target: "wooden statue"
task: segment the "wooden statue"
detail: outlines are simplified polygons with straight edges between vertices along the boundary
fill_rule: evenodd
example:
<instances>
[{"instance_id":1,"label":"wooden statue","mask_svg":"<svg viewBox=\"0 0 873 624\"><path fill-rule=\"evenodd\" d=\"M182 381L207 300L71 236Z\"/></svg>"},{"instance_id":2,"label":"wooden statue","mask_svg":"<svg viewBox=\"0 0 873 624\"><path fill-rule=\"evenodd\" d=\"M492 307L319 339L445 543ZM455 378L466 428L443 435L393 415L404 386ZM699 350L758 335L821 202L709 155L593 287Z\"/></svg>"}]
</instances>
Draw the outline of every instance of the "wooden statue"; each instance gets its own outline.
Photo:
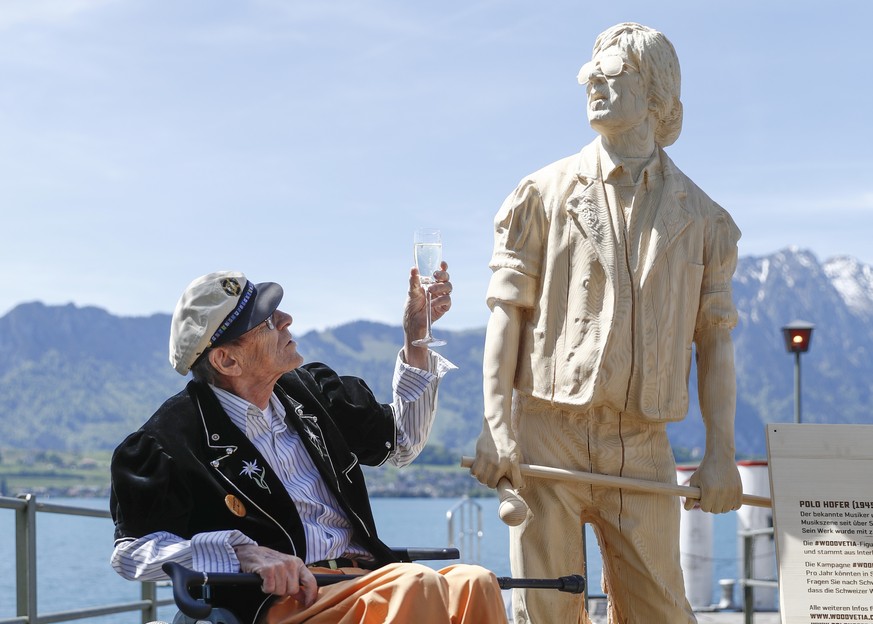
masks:
<instances>
[{"instance_id":1,"label":"wooden statue","mask_svg":"<svg viewBox=\"0 0 873 624\"><path fill-rule=\"evenodd\" d=\"M706 452L689 485L700 488L700 507L715 514L738 508L742 493L734 455L735 372L731 331L738 320L731 289L740 232L731 217L686 177L663 151L681 133L680 66L672 44L660 33L636 23L623 23L602 32L578 78L587 91L587 119L599 136L581 150L524 178L497 212L487 301L490 308L484 358L485 419L471 470L480 481L493 488L504 477L520 490L530 512L511 532L511 571L518 576L554 576L584 569L580 524L592 524L602 550L610 623L680 623L697 621L685 596L679 557L679 500L673 497L618 488L522 477L520 463L676 484L676 471L665 425L684 418L689 405L688 382L692 353L696 353L700 404L706 428ZM579 595L514 590L515 623L565 624L588 621Z\"/></svg>"}]
</instances>

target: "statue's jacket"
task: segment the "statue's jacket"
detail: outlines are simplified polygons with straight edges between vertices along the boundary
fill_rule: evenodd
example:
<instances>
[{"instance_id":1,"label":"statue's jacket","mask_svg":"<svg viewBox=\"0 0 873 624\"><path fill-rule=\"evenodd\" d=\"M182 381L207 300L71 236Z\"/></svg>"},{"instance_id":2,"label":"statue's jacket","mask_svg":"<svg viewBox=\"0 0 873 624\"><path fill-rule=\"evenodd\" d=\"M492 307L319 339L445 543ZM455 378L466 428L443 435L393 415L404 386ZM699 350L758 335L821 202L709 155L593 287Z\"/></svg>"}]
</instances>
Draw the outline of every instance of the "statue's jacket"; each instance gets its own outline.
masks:
<instances>
[{"instance_id":1,"label":"statue's jacket","mask_svg":"<svg viewBox=\"0 0 873 624\"><path fill-rule=\"evenodd\" d=\"M688 409L688 382L693 344L702 332L727 328L717 348L734 349L728 333L737 323L731 284L737 261L737 242L741 233L728 213L713 201L677 168L661 148L656 148L663 180L661 196L646 218L649 229L636 269L628 280L621 237L616 228L599 170L600 138L577 154L558 161L524 178L504 202L496 216L494 252L490 263L493 273L486 298L491 308L498 302L520 307L524 311L515 381L515 390L569 409L605 408L647 421L674 421L683 419ZM613 325L618 312L630 314L629 331L616 331Z\"/></svg>"}]
</instances>

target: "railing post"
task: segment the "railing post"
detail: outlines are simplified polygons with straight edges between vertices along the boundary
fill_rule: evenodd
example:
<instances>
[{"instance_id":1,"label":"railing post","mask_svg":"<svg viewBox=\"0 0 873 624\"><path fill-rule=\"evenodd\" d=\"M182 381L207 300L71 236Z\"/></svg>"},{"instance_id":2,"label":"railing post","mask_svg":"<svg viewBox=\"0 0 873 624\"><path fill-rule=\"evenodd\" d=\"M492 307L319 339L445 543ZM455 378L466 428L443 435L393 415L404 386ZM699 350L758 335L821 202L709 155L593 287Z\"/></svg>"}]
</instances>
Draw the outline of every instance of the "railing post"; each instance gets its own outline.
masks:
<instances>
[{"instance_id":1,"label":"railing post","mask_svg":"<svg viewBox=\"0 0 873 624\"><path fill-rule=\"evenodd\" d=\"M141 597L143 601L148 601L150 605L143 608L141 615L141 624L147 624L158 619L156 599L157 601L157 585L153 582L141 582Z\"/></svg>"},{"instance_id":2,"label":"railing post","mask_svg":"<svg viewBox=\"0 0 873 624\"><path fill-rule=\"evenodd\" d=\"M25 501L26 505L22 508L16 510L16 604L18 617L26 617L28 622L32 623L37 621L36 520L36 498L31 494L25 494L18 497Z\"/></svg>"},{"instance_id":3,"label":"railing post","mask_svg":"<svg viewBox=\"0 0 873 624\"><path fill-rule=\"evenodd\" d=\"M583 591L583 604L586 614L589 610L589 583L587 582L588 576L587 545L587 535L586 530L587 524L583 522L581 526L581 544L583 560L583 568L586 581Z\"/></svg>"},{"instance_id":4,"label":"railing post","mask_svg":"<svg viewBox=\"0 0 873 624\"><path fill-rule=\"evenodd\" d=\"M753 624L754 604L754 587L751 581L754 575L753 566L753 549L754 537L744 533L743 538L743 602L744 624Z\"/></svg>"}]
</instances>

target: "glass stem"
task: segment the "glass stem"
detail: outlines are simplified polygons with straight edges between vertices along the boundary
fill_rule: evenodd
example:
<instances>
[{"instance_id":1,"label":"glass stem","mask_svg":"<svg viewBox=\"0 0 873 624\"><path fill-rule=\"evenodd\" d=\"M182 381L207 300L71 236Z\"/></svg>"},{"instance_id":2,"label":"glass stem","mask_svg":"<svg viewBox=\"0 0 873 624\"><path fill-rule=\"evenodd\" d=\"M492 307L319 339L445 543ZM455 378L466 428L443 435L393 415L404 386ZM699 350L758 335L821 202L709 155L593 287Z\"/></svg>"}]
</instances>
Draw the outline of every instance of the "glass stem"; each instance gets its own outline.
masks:
<instances>
[{"instance_id":1,"label":"glass stem","mask_svg":"<svg viewBox=\"0 0 873 624\"><path fill-rule=\"evenodd\" d=\"M427 324L426 339L431 341L432 337L431 328L432 318L431 316L432 312L431 299L431 295L430 291L426 287L426 318Z\"/></svg>"}]
</instances>

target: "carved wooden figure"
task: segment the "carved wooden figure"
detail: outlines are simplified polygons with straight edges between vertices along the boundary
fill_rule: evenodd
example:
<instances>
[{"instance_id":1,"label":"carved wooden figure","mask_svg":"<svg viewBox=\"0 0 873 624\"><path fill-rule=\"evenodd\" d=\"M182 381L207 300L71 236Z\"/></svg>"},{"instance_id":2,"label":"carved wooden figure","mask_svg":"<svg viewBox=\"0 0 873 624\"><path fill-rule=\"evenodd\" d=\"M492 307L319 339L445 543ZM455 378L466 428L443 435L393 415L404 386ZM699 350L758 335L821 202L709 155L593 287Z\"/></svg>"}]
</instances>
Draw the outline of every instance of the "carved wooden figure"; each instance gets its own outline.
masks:
<instances>
[{"instance_id":1,"label":"carved wooden figure","mask_svg":"<svg viewBox=\"0 0 873 624\"><path fill-rule=\"evenodd\" d=\"M663 150L679 136L682 120L679 62L672 44L661 33L637 24L623 23L602 32L577 79L586 88L588 121L599 136L582 150L525 177L497 211L487 301L492 312L487 327L484 364L485 419L471 470L478 479L492 488L504 477L520 491L530 510L522 522L511 529L511 571L518 576L553 576L583 570L580 523L592 524L602 550L610 623L680 623L697 621L685 597L679 558L679 498L618 488L522 477L520 463L676 484L676 471L665 425L685 418L689 402L688 381L692 352L697 358L700 405L706 428L706 452L689 485L700 488L700 507L715 514L738 508L742 493L734 455L735 376L731 332L738 319L730 291L740 233L732 218L679 170ZM588 621L580 597L515 590L513 609L516 623L565 624Z\"/></svg>"}]
</instances>

